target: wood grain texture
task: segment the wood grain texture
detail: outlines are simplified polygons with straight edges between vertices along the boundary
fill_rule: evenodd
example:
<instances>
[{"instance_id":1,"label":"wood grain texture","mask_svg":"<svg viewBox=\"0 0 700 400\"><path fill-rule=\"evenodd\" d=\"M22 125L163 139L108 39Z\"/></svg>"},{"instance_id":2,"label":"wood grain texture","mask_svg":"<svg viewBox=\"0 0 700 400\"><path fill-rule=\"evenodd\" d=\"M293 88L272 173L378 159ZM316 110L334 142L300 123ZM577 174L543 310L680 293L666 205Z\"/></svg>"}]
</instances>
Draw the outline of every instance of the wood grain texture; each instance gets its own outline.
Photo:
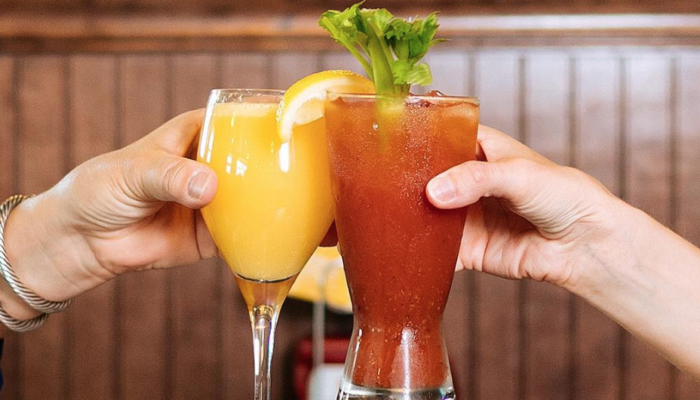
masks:
<instances>
[{"instance_id":1,"label":"wood grain texture","mask_svg":"<svg viewBox=\"0 0 700 400\"><path fill-rule=\"evenodd\" d=\"M23 60L20 66L20 74L18 83L19 142L19 192L24 193L39 193L50 188L67 172L65 167L67 155L66 143L67 125L67 76L68 66L66 57L33 57ZM66 399L68 371L61 367L67 360L66 341L68 311L52 316L42 328L23 335L20 357L22 373L20 395L25 399Z\"/></svg>"},{"instance_id":2,"label":"wood grain texture","mask_svg":"<svg viewBox=\"0 0 700 400\"><path fill-rule=\"evenodd\" d=\"M294 83L305 76L320 70L321 58L318 53L303 52L295 53L284 53L274 54L271 58L271 69L270 82L272 89L285 90Z\"/></svg>"},{"instance_id":3,"label":"wood grain texture","mask_svg":"<svg viewBox=\"0 0 700 400\"><path fill-rule=\"evenodd\" d=\"M69 316L70 340L68 348L70 364L70 398L112 398L117 383L113 372L116 336L114 334L118 322L111 318L115 311L115 282L111 281L75 299ZM71 136L69 152L70 167L74 167L91 158L115 149L117 142L117 109L114 101L116 94L116 58L111 56L74 56L69 60L70 76L70 124Z\"/></svg>"},{"instance_id":4,"label":"wood grain texture","mask_svg":"<svg viewBox=\"0 0 700 400\"><path fill-rule=\"evenodd\" d=\"M535 399L548 398L553 393L558 393L561 398L571 397L571 378L570 309L571 295L563 290L552 285L528 281L526 285L526 296L524 300L526 346L524 350L525 358L525 399ZM526 81L523 107L526 113L526 124L523 137L526 144L546 157L560 164L567 164L569 131L569 59L560 53L530 53L525 59L523 75Z\"/></svg>"},{"instance_id":5,"label":"wood grain texture","mask_svg":"<svg viewBox=\"0 0 700 400\"><path fill-rule=\"evenodd\" d=\"M16 105L17 95L15 88L18 81L16 74L17 70L17 61L14 57L0 56L0 127L0 186L0 197L1 201L18 191L19 182L16 167L19 161L18 156L16 135L18 130ZM21 357L21 335L10 332L4 338L2 369L6 384L0 395L0 400L18 398L21 385L20 361Z\"/></svg>"},{"instance_id":6,"label":"wood grain texture","mask_svg":"<svg viewBox=\"0 0 700 400\"><path fill-rule=\"evenodd\" d=\"M625 199L633 205L645 211L662 223L669 224L670 176L670 151L669 147L670 121L669 99L670 93L670 59L654 53L645 54L641 53L627 58L625 66L627 77L627 129L626 136L628 153L626 158ZM625 349L624 393L626 399L643 400L667 398L671 390L671 368L663 358L645 344L627 335L625 341Z\"/></svg>"},{"instance_id":7,"label":"wood grain texture","mask_svg":"<svg viewBox=\"0 0 700 400\"><path fill-rule=\"evenodd\" d=\"M481 123L495 128L512 136L517 136L519 131L518 118L519 114L518 107L518 90L520 78L518 68L520 55L518 51L480 51L476 56L476 87L474 93L481 100L480 117Z\"/></svg>"},{"instance_id":8,"label":"wood grain texture","mask_svg":"<svg viewBox=\"0 0 700 400\"><path fill-rule=\"evenodd\" d=\"M147 398L151 399L170 398L172 394L172 364L171 321L169 313L169 271L150 271L128 274L117 278L117 314L116 319L119 323L119 396L126 399ZM170 101L168 94L169 87L167 62L165 56L125 56L120 62L119 102L120 108L120 139L123 144L132 143L165 122L169 113Z\"/></svg>"},{"instance_id":9,"label":"wood grain texture","mask_svg":"<svg viewBox=\"0 0 700 400\"><path fill-rule=\"evenodd\" d=\"M236 50L314 51L337 50L337 46L317 24L316 14L290 16L280 12L261 15L247 15L243 13L202 15L174 15L129 13L125 15L110 13L91 13L81 9L81 12L9 12L0 14L0 51L21 53L86 51L95 52L231 51ZM585 15L501 15L477 15L470 13L466 15L441 15L441 36L451 40L439 47L454 49L476 47L590 46L629 45L657 46L678 45L700 45L700 15L692 14L640 15L633 14Z\"/></svg>"},{"instance_id":10,"label":"wood grain texture","mask_svg":"<svg viewBox=\"0 0 700 400\"><path fill-rule=\"evenodd\" d=\"M519 328L520 314L519 300L521 283L501 279L483 274L473 274L473 283L470 287L472 295L474 333L471 339L474 359L473 383L470 393L475 399L517 399L520 393L521 383L519 368L521 348ZM512 135L517 133L517 106L519 81L518 66L519 55L517 51L477 52L475 63L475 87L473 91L481 100L480 117L482 123L496 127Z\"/></svg>"},{"instance_id":11,"label":"wood grain texture","mask_svg":"<svg viewBox=\"0 0 700 400\"><path fill-rule=\"evenodd\" d=\"M220 262L222 270L221 279L223 284L221 302L221 334L222 338L221 349L222 364L221 377L223 383L222 392L222 398L253 398L254 392L253 347L251 327L245 303L234 280L232 272L225 267L225 263ZM269 68L270 58L263 53L222 54L219 61L219 86L227 88L270 88ZM273 365L286 350L277 341ZM280 382L280 377L273 374L274 382Z\"/></svg>"},{"instance_id":12,"label":"wood grain texture","mask_svg":"<svg viewBox=\"0 0 700 400\"><path fill-rule=\"evenodd\" d=\"M366 76L365 72L357 60L350 54L346 51L329 51L320 55L320 70L349 70L362 75Z\"/></svg>"},{"instance_id":13,"label":"wood grain texture","mask_svg":"<svg viewBox=\"0 0 700 400\"><path fill-rule=\"evenodd\" d=\"M677 230L695 244L700 244L700 166L700 118L696 108L700 100L700 48L537 48L443 48L431 56L436 88L452 94L476 94L482 101L482 121L522 139L560 163L571 163L598 178L607 187ZM2 363L7 385L0 399L163 398L252 398L253 378L252 343L248 316L230 272L218 261L165 272L134 273L78 298L69 312L52 317L44 328L28 335L8 335ZM215 87L285 88L300 77L320 69L357 67L355 60L334 49L330 51L240 52L218 54L178 52L149 55L76 54L68 56L0 55L0 156L0 193L41 191L51 186L73 165L116 146L133 142L184 109L202 106L208 90ZM446 317L446 333L460 398L512 400L526 398L590 400L697 399L700 387L630 335L621 335L618 326L592 307L544 284L508 281L474 273L457 274ZM289 384L290 350L310 332L310 306L291 300L283 308L273 364L274 398L293 399Z\"/></svg>"},{"instance_id":14,"label":"wood grain texture","mask_svg":"<svg viewBox=\"0 0 700 400\"><path fill-rule=\"evenodd\" d=\"M700 225L695 221L700 221L700 208L697 203L700 198L700 166L697 161L700 157L700 115L697 111L697 106L700 102L700 52L692 52L688 51L677 55L677 108L675 117L677 121L677 135L676 148L678 175L676 191L677 201L677 208L675 212L675 227L680 234L697 246L700 245ZM676 398L680 400L700 399L700 382L685 374L679 373L675 382L675 390Z\"/></svg>"},{"instance_id":15,"label":"wood grain texture","mask_svg":"<svg viewBox=\"0 0 700 400\"><path fill-rule=\"evenodd\" d=\"M171 0L49 0L1 0L0 7L7 10L44 11L48 10L64 12L72 11L123 13L129 12L178 14L230 14L257 15L272 12L291 14L309 14L316 15L328 9L341 9L347 7L348 3L340 0L270 0L263 3L248 2L241 0L232 1L218 0L178 2ZM366 6L371 8L386 7L398 14L411 15L421 15L437 9L444 13L466 13L471 14L494 13L498 14L543 12L550 13L592 13L615 12L639 13L650 12L700 12L700 7L691 0L671 0L661 3L648 0L575 0L564 2L548 0L382 0L367 1Z\"/></svg>"},{"instance_id":16,"label":"wood grain texture","mask_svg":"<svg viewBox=\"0 0 700 400\"><path fill-rule=\"evenodd\" d=\"M598 179L613 192L617 191L619 184L617 169L619 151L618 147L619 107L619 68L617 58L614 54L593 52L578 52L576 56L574 77L575 81L575 106L574 110L575 142L572 164L578 168ZM618 400L620 393L619 337L620 327L606 316L580 299L576 299L574 308L575 320L574 340L575 344L573 357L574 379L573 383L576 400L598 399L603 400Z\"/></svg>"},{"instance_id":17,"label":"wood grain texture","mask_svg":"<svg viewBox=\"0 0 700 400\"><path fill-rule=\"evenodd\" d=\"M13 170L15 161L14 147L15 141L14 135L15 117L13 85L14 86L15 58L6 56L0 56L0 124L3 128L0 131L0 172L0 196L3 200L11 195L15 189L16 191L14 175L10 172Z\"/></svg>"},{"instance_id":18,"label":"wood grain texture","mask_svg":"<svg viewBox=\"0 0 700 400\"><path fill-rule=\"evenodd\" d=\"M220 362L220 327L219 320L221 304L221 265L215 260L209 260L192 265L178 268L170 273L172 277L171 294L172 336L173 356L173 384L172 399L220 398ZM171 94L173 103L172 114L176 115L186 111L204 107L211 89L217 85L217 56L198 55L175 55L170 61L172 65Z\"/></svg>"}]
</instances>

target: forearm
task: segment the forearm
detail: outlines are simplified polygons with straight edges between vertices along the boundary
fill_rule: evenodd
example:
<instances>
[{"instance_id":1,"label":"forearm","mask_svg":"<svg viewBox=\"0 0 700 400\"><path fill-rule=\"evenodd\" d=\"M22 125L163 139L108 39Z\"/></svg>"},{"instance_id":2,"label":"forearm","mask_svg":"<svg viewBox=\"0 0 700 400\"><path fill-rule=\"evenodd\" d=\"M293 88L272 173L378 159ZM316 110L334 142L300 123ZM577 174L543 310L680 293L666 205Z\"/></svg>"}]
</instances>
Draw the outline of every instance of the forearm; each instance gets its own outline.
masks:
<instances>
[{"instance_id":1,"label":"forearm","mask_svg":"<svg viewBox=\"0 0 700 400\"><path fill-rule=\"evenodd\" d=\"M608 315L637 337L649 343L677 366L700 378L700 250L660 224L644 213L616 200L610 214L610 240L591 243L580 258L576 274L566 286Z\"/></svg>"}]
</instances>

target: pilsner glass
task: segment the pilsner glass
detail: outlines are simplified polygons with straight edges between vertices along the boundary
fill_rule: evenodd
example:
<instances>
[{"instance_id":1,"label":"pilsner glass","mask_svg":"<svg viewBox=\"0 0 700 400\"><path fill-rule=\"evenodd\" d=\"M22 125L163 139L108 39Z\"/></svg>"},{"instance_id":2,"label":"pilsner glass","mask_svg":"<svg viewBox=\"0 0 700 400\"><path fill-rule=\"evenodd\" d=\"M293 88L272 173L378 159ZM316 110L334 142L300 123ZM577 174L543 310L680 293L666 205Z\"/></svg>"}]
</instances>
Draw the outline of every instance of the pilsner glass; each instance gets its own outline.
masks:
<instances>
[{"instance_id":1,"label":"pilsner glass","mask_svg":"<svg viewBox=\"0 0 700 400\"><path fill-rule=\"evenodd\" d=\"M232 271L249 310L253 330L255 367L255 400L268 400L270 395L270 369L275 329L280 309L296 277L320 243L333 221L333 205L330 189L324 122L322 118L307 124L295 127L290 142L281 142L276 129L276 113L284 92L264 90L232 90L212 90L208 103L199 144L197 160L212 167L218 178L218 188L214 200L201 210L206 224L221 254Z\"/></svg>"},{"instance_id":2,"label":"pilsner glass","mask_svg":"<svg viewBox=\"0 0 700 400\"><path fill-rule=\"evenodd\" d=\"M443 334L442 318L453 277L467 210L438 210L429 203L425 193L427 182L440 172L475 157L479 104L477 99L437 96L416 96L402 97L329 93L326 102L326 128L331 169L331 181L336 208L336 226L354 311L354 328L338 399L454 399L454 392Z\"/></svg>"}]
</instances>

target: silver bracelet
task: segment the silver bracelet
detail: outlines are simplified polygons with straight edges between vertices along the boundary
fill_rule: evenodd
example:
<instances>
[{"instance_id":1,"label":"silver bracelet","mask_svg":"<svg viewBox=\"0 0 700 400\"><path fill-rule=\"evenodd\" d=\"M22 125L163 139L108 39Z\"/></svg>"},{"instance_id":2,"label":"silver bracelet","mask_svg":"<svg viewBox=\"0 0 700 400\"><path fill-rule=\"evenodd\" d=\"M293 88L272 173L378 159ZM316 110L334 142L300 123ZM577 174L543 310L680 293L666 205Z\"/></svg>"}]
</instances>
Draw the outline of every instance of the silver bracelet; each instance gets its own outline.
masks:
<instances>
[{"instance_id":1,"label":"silver bracelet","mask_svg":"<svg viewBox=\"0 0 700 400\"><path fill-rule=\"evenodd\" d=\"M53 313L65 310L71 303L71 299L61 302L56 302L47 300L41 297L26 287L19 279L9 263L4 244L4 230L6 222L10 212L23 201L32 196L15 195L6 200L0 207L0 273L11 287L15 294L36 310L45 313Z\"/></svg>"},{"instance_id":2,"label":"silver bracelet","mask_svg":"<svg viewBox=\"0 0 700 400\"><path fill-rule=\"evenodd\" d=\"M28 320L18 320L12 317L0 306L0 322L8 328L16 332L27 332L36 329L42 325L47 319L49 315L45 313L43 313L36 317Z\"/></svg>"}]
</instances>

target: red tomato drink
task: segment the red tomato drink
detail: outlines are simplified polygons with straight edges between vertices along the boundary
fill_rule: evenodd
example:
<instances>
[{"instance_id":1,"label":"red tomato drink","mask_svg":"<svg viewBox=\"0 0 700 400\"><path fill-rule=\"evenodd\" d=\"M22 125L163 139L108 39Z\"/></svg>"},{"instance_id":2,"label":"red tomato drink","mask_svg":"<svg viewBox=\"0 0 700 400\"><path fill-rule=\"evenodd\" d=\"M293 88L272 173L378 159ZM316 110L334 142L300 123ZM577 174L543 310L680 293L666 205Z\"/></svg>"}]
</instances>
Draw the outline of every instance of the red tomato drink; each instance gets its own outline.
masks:
<instances>
[{"instance_id":1,"label":"red tomato drink","mask_svg":"<svg viewBox=\"0 0 700 400\"><path fill-rule=\"evenodd\" d=\"M479 107L477 99L433 96L386 97L372 95L343 95L330 93L326 102L326 122L333 193L336 206L336 225L354 311L354 330L339 399L366 398L380 393L390 400L395 391L400 398L453 398L454 394L442 331L442 318L452 281L466 216L466 209L440 210L430 204L425 193L426 185L431 178L453 166L475 158ZM417 397L404 397L413 392L422 394Z\"/></svg>"}]
</instances>

